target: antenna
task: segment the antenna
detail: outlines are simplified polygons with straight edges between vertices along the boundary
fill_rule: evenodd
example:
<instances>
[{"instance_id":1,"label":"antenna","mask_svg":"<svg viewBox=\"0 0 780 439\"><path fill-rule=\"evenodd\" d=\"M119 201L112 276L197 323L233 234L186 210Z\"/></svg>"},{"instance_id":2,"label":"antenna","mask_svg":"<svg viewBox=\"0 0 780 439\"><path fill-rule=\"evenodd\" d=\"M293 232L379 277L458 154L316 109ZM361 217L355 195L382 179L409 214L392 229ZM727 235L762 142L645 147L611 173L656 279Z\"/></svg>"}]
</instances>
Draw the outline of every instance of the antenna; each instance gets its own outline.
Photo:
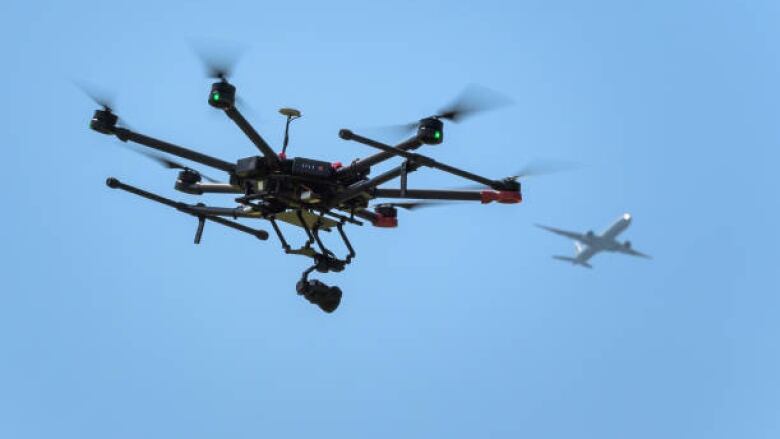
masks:
<instances>
[{"instance_id":1,"label":"antenna","mask_svg":"<svg viewBox=\"0 0 780 439\"><path fill-rule=\"evenodd\" d=\"M286 156L286 150L288 146L289 142L289 129L291 121L301 117L301 114L299 110L293 108L289 108L285 107L280 109L279 113L287 117L287 118L283 143L283 148L280 157L285 160Z\"/></svg>"}]
</instances>

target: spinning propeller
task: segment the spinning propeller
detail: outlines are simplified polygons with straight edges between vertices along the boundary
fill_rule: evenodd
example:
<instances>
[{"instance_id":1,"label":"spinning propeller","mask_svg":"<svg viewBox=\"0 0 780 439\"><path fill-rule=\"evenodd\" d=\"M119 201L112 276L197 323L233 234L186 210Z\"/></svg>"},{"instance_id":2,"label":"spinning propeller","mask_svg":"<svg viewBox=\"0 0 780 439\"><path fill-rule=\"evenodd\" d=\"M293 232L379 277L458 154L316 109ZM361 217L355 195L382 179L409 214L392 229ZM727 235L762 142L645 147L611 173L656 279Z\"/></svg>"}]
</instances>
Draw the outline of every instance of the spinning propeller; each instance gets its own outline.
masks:
<instances>
[{"instance_id":1,"label":"spinning propeller","mask_svg":"<svg viewBox=\"0 0 780 439\"><path fill-rule=\"evenodd\" d=\"M580 166L574 162L546 160L537 160L528 164L518 171L516 175L513 175L504 179L506 181L516 182L519 179L530 177L541 176L578 169ZM411 211L422 208L435 207L442 207L464 203L461 201L438 201L422 200L424 201L402 202L391 202L376 204L371 207L376 208L400 208ZM492 188L482 185L477 185L458 186L457 190L493 190Z\"/></svg>"},{"instance_id":2,"label":"spinning propeller","mask_svg":"<svg viewBox=\"0 0 780 439\"><path fill-rule=\"evenodd\" d=\"M245 100L236 95L236 88L228 80L233 74L236 66L246 50L243 46L222 42L204 41L190 44L203 65L206 77L218 80L219 82L214 83L209 97L209 104L216 108L225 109L233 108L236 104L251 114L255 113Z\"/></svg>"},{"instance_id":3,"label":"spinning propeller","mask_svg":"<svg viewBox=\"0 0 780 439\"><path fill-rule=\"evenodd\" d=\"M481 86L472 84L468 86L448 105L442 108L435 114L421 119L417 121L399 125L393 125L382 128L402 135L417 129L421 122L427 119L446 120L452 122L458 123L477 114L507 106L513 103L511 99L499 93Z\"/></svg>"},{"instance_id":4,"label":"spinning propeller","mask_svg":"<svg viewBox=\"0 0 780 439\"><path fill-rule=\"evenodd\" d=\"M145 156L156 162L162 166L169 169L178 169L187 172L194 173L202 177L206 180L213 183L219 183L220 181L206 175L201 172L186 166L178 162L156 153L149 151L138 149L124 143L120 144L128 149Z\"/></svg>"},{"instance_id":5,"label":"spinning propeller","mask_svg":"<svg viewBox=\"0 0 780 439\"><path fill-rule=\"evenodd\" d=\"M114 106L115 96L111 93L107 92L106 90L100 89L95 85L82 81L73 80L72 82L77 88L94 102L105 110L110 112Z\"/></svg>"},{"instance_id":6,"label":"spinning propeller","mask_svg":"<svg viewBox=\"0 0 780 439\"><path fill-rule=\"evenodd\" d=\"M208 78L219 79L225 82L233 74L235 67L243 56L247 49L238 45L224 42L206 41L191 42L192 49L201 61L205 73Z\"/></svg>"},{"instance_id":7,"label":"spinning propeller","mask_svg":"<svg viewBox=\"0 0 780 439\"><path fill-rule=\"evenodd\" d=\"M577 169L581 166L573 162L565 161L541 160L537 160L532 162L531 162L519 170L514 176L507 177L512 180L517 180L523 178L548 175Z\"/></svg>"},{"instance_id":8,"label":"spinning propeller","mask_svg":"<svg viewBox=\"0 0 780 439\"><path fill-rule=\"evenodd\" d=\"M513 175L506 178L503 180L515 181L531 177L542 176L579 169L580 165L574 162L566 161L542 160L537 160L531 162L519 170ZM482 185L469 185L459 187L459 189L468 189L473 190L490 189Z\"/></svg>"},{"instance_id":9,"label":"spinning propeller","mask_svg":"<svg viewBox=\"0 0 780 439\"><path fill-rule=\"evenodd\" d=\"M113 112L115 98L104 90L100 90L94 85L88 84L82 81L73 81L76 86L87 96L98 105L102 107L102 112L106 113L100 117L114 118L114 126L119 119ZM139 149L122 142L120 145L130 150L143 155L153 160L162 166L171 169L177 169L196 174L211 182L216 183L220 181L210 177L180 163L155 152ZM124 123L124 128L129 129L126 123Z\"/></svg>"}]
</instances>

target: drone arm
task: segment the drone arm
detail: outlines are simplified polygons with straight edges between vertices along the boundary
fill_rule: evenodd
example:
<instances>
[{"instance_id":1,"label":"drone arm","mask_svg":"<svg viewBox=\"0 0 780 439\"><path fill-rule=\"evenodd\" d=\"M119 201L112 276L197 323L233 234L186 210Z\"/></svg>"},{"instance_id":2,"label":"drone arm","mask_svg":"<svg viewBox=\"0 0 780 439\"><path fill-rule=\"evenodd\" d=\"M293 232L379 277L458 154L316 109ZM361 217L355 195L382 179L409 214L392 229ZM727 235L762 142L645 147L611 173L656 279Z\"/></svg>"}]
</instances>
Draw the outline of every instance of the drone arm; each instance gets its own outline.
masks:
<instances>
[{"instance_id":1,"label":"drone arm","mask_svg":"<svg viewBox=\"0 0 780 439\"><path fill-rule=\"evenodd\" d=\"M192 213L200 215L226 217L239 218L248 218L263 219L264 217L260 212L254 211L245 211L240 208L234 208L214 207L199 205L187 205L186 210L187 213Z\"/></svg>"},{"instance_id":2,"label":"drone arm","mask_svg":"<svg viewBox=\"0 0 780 439\"><path fill-rule=\"evenodd\" d=\"M374 165L394 157L398 154L396 154L391 152L384 151L365 158L358 161L349 166L339 169L338 175L348 175L351 173L359 173L369 168ZM405 151L412 150L419 148L422 144L416 136L397 145L395 148ZM360 137L348 130L341 130L338 135L345 140L353 140L360 141L355 137Z\"/></svg>"},{"instance_id":3,"label":"drone arm","mask_svg":"<svg viewBox=\"0 0 780 439\"><path fill-rule=\"evenodd\" d=\"M376 148L391 156L400 156L420 165L430 167L436 169L491 187L500 186L502 182L493 180L437 161L432 158L405 150L398 147L393 147L353 133L349 132L344 135L362 144Z\"/></svg>"},{"instance_id":4,"label":"drone arm","mask_svg":"<svg viewBox=\"0 0 780 439\"><path fill-rule=\"evenodd\" d=\"M228 117L233 120L236 124L261 152L269 164L278 165L279 160L275 152L235 107L232 106L224 110Z\"/></svg>"},{"instance_id":5,"label":"drone arm","mask_svg":"<svg viewBox=\"0 0 780 439\"><path fill-rule=\"evenodd\" d=\"M386 189L378 188L373 191L373 195L378 198L412 199L435 200L448 200L471 201L482 201L482 196L480 191L440 190L416 189L407 189L404 196L399 189Z\"/></svg>"},{"instance_id":6,"label":"drone arm","mask_svg":"<svg viewBox=\"0 0 780 439\"><path fill-rule=\"evenodd\" d=\"M419 165L412 163L406 163L408 164L396 167L367 181L359 182L351 186L344 192L339 195L336 199L337 203L349 200L359 195L364 192L370 191L378 186L401 176L405 171L406 173L415 171Z\"/></svg>"},{"instance_id":7,"label":"drone arm","mask_svg":"<svg viewBox=\"0 0 780 439\"><path fill-rule=\"evenodd\" d=\"M268 240L268 233L263 230L251 228L239 223L228 220L222 218L211 216L205 216L206 219L211 221L236 230L252 235L261 240Z\"/></svg>"},{"instance_id":8,"label":"drone arm","mask_svg":"<svg viewBox=\"0 0 780 439\"><path fill-rule=\"evenodd\" d=\"M365 209L357 209L353 211L354 216L355 216L365 220L373 224L377 222L379 217L376 213L370 211Z\"/></svg>"},{"instance_id":9,"label":"drone arm","mask_svg":"<svg viewBox=\"0 0 780 439\"><path fill-rule=\"evenodd\" d=\"M266 231L252 228L239 223L224 219L216 215L232 216L235 217L248 215L237 215L234 209L211 208L203 206L191 205L184 203L175 201L121 182L114 178L110 178L105 182L110 188L119 189L168 206L201 219L205 219L248 234L252 235L261 240L268 240L268 234Z\"/></svg>"},{"instance_id":10,"label":"drone arm","mask_svg":"<svg viewBox=\"0 0 780 439\"><path fill-rule=\"evenodd\" d=\"M392 154L404 157L408 154L411 158L403 165L394 168L367 181L360 182L350 186L347 190L336 197L336 204L349 200L365 192L384 193L393 194L386 197L404 198L459 200L477 200L486 203L497 201L504 203L520 202L521 198L519 190L512 188L506 188L515 190L505 190L504 182L492 180L439 163L427 157L404 151L400 155L401 150L375 142L369 139L365 141L378 144L380 149L384 148L392 150ZM421 166L429 166L448 171L456 175L473 177L471 179L487 186L493 187L498 190L466 191L436 190L409 190L404 188L400 190L388 189L376 189L381 185L407 173L414 171ZM422 197L410 195L412 194L422 195ZM436 163L435 167L430 165Z\"/></svg>"},{"instance_id":11,"label":"drone arm","mask_svg":"<svg viewBox=\"0 0 780 439\"><path fill-rule=\"evenodd\" d=\"M217 158L182 147L129 130L125 128L115 128L113 132L117 138L125 142L130 141L136 143L164 152L184 158L214 168L230 173L234 172L235 165Z\"/></svg>"},{"instance_id":12,"label":"drone arm","mask_svg":"<svg viewBox=\"0 0 780 439\"><path fill-rule=\"evenodd\" d=\"M413 189L408 189L404 192L398 189L389 189L375 188L372 193L373 197L378 198L412 199L433 200L479 201L483 204L494 202L506 204L512 204L519 203L523 200L520 192L512 191L503 191L487 190L475 191L453 190Z\"/></svg>"},{"instance_id":13,"label":"drone arm","mask_svg":"<svg viewBox=\"0 0 780 439\"><path fill-rule=\"evenodd\" d=\"M213 193L230 194L243 194L244 190L239 186L226 183L207 183L199 182L186 186L186 189L176 189L183 192L193 194Z\"/></svg>"}]
</instances>

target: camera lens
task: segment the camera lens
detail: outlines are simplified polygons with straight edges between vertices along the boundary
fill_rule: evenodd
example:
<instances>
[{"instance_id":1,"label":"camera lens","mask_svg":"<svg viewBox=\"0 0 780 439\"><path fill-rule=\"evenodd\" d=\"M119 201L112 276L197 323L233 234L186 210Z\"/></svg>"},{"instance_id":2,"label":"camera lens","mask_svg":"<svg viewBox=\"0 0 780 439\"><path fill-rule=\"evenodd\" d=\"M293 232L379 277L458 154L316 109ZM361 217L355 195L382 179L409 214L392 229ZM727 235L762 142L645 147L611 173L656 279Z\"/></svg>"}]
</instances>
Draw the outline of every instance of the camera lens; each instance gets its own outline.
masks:
<instances>
[{"instance_id":1,"label":"camera lens","mask_svg":"<svg viewBox=\"0 0 780 439\"><path fill-rule=\"evenodd\" d=\"M296 290L299 294L304 296L309 302L318 306L325 312L330 313L336 310L339 306L342 294L340 288L336 287L329 287L325 284L317 280L310 280L306 282L300 281L296 284Z\"/></svg>"},{"instance_id":2,"label":"camera lens","mask_svg":"<svg viewBox=\"0 0 780 439\"><path fill-rule=\"evenodd\" d=\"M324 294L322 300L317 304L324 312L330 313L336 310L339 306L342 295L342 291L337 287L335 286L328 289L327 293Z\"/></svg>"}]
</instances>

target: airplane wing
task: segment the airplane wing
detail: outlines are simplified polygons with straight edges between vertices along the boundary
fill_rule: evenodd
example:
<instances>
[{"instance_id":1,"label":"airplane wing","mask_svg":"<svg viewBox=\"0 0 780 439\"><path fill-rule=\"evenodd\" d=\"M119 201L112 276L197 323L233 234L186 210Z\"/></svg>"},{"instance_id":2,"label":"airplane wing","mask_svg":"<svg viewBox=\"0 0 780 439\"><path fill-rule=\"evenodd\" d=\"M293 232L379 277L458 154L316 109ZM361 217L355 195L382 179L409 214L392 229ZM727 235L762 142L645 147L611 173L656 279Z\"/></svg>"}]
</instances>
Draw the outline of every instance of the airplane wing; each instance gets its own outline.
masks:
<instances>
[{"instance_id":1,"label":"airplane wing","mask_svg":"<svg viewBox=\"0 0 780 439\"><path fill-rule=\"evenodd\" d=\"M551 257L553 258L553 259L570 262L575 265L577 265L592 269L593 267L591 264L586 261L582 261L577 258L575 258L564 256L560 256L556 255Z\"/></svg>"},{"instance_id":2,"label":"airplane wing","mask_svg":"<svg viewBox=\"0 0 780 439\"><path fill-rule=\"evenodd\" d=\"M635 250L629 247L620 247L617 251L621 253L639 257L647 258L648 259L652 259L652 257L648 255Z\"/></svg>"},{"instance_id":3,"label":"airplane wing","mask_svg":"<svg viewBox=\"0 0 780 439\"><path fill-rule=\"evenodd\" d=\"M536 226L543 229L569 238L583 243L587 243L588 239L584 234L568 231L547 226L536 224Z\"/></svg>"}]
</instances>

